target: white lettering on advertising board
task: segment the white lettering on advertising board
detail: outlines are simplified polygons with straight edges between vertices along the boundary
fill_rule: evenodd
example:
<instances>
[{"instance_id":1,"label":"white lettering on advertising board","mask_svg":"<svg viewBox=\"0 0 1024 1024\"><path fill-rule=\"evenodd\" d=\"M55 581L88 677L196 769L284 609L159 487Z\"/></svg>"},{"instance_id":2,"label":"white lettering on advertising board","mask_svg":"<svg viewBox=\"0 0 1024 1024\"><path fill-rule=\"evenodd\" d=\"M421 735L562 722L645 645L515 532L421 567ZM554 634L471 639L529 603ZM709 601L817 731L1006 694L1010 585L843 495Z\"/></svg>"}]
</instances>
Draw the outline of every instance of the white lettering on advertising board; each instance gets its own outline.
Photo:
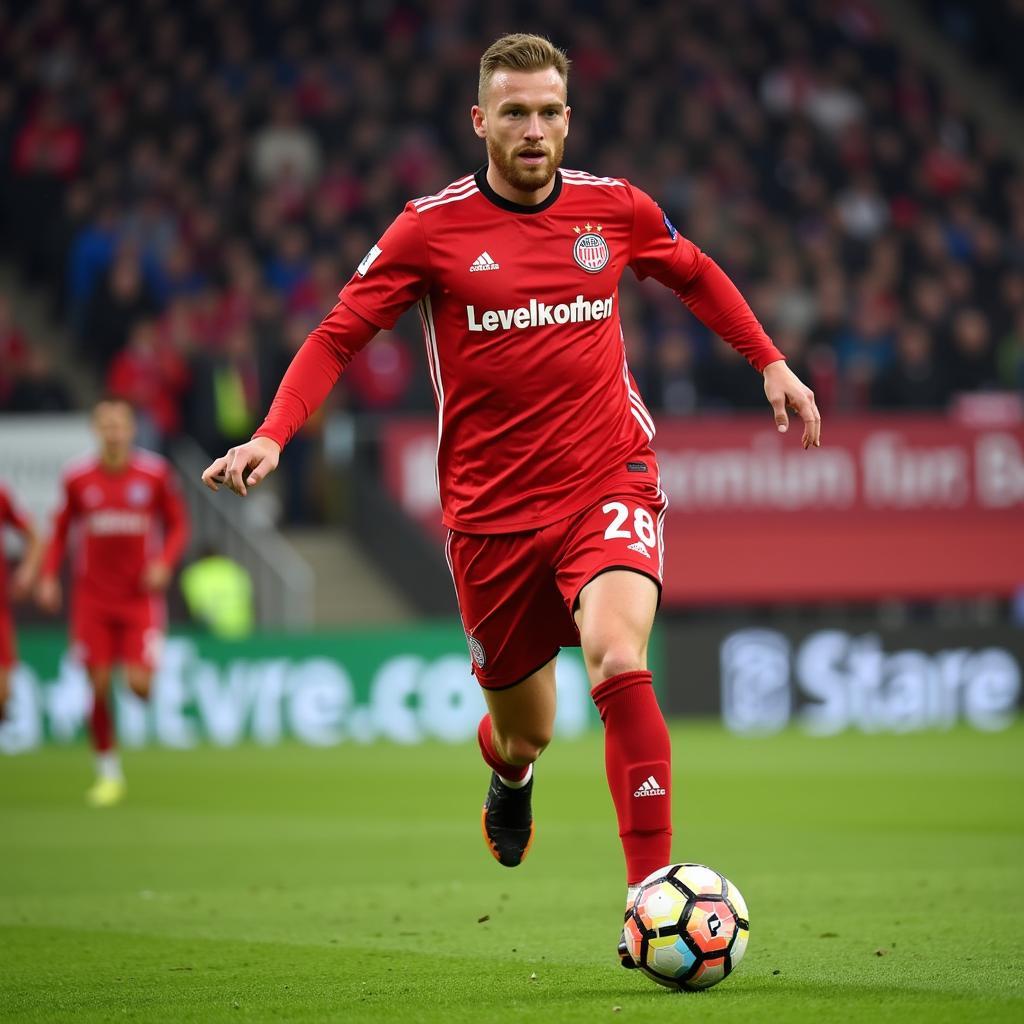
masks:
<instances>
[{"instance_id":1,"label":"white lettering on advertising board","mask_svg":"<svg viewBox=\"0 0 1024 1024\"><path fill-rule=\"evenodd\" d=\"M431 739L460 743L473 737L485 707L479 687L468 670L465 653L429 658L403 653L382 661L374 673L365 702L360 704L352 678L342 662L328 657L253 659L238 658L224 667L202 659L190 639L170 638L148 704L117 688L118 739L126 746L153 744L186 749L204 741L230 747L248 738L268 746L288 735L313 746L332 746L346 741L370 742L380 738L409 745ZM32 669L23 665L15 669L7 719L0 727L0 753L17 753L38 747L47 736L58 742L70 742L80 734L92 700L83 668L69 656L64 656L55 680L40 680ZM556 731L563 736L577 735L588 729L591 707L587 677L578 656L568 653L558 660Z\"/></svg>"},{"instance_id":2,"label":"white lettering on advertising board","mask_svg":"<svg viewBox=\"0 0 1024 1024\"><path fill-rule=\"evenodd\" d=\"M886 652L877 633L857 635L834 629L813 632L794 648L787 636L774 630L741 630L727 636L720 651L723 720L731 731L746 734L771 733L792 723L815 735L830 735L852 728L867 732L908 732L932 728L949 728L961 722L980 730L995 731L1007 728L1015 716L1021 685L1021 667L1013 653L998 647L945 649L931 653L914 649Z\"/></svg>"},{"instance_id":3,"label":"white lettering on advertising board","mask_svg":"<svg viewBox=\"0 0 1024 1024\"><path fill-rule=\"evenodd\" d=\"M979 438L976 447L976 487L979 503L988 508L1008 508L1024 502L1024 453L1018 440L1012 435L1001 433L990 433Z\"/></svg>"},{"instance_id":4,"label":"white lettering on advertising board","mask_svg":"<svg viewBox=\"0 0 1024 1024\"><path fill-rule=\"evenodd\" d=\"M857 466L850 452L835 448L816 452L814 460L801 459L798 452L786 450L773 436L760 434L753 437L748 447L707 451L664 448L658 452L662 486L676 510L759 506L784 509L807 507L846 508L855 503L857 494Z\"/></svg>"}]
</instances>

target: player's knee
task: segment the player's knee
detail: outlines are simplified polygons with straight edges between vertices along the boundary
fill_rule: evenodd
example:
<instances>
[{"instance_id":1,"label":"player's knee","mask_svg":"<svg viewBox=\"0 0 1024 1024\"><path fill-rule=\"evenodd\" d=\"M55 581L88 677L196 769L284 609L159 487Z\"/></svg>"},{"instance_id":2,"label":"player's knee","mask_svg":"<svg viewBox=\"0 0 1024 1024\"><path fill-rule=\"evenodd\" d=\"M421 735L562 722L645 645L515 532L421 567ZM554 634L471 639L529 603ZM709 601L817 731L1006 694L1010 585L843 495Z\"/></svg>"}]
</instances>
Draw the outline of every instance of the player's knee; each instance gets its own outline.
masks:
<instances>
[{"instance_id":1,"label":"player's knee","mask_svg":"<svg viewBox=\"0 0 1024 1024\"><path fill-rule=\"evenodd\" d=\"M129 672L127 675L127 682L129 687L134 694L140 698L146 699L150 696L152 681L151 673L146 672Z\"/></svg>"},{"instance_id":2,"label":"player's knee","mask_svg":"<svg viewBox=\"0 0 1024 1024\"><path fill-rule=\"evenodd\" d=\"M628 642L620 641L600 646L586 653L587 666L593 683L597 683L626 672L641 670L645 667L644 649Z\"/></svg>"},{"instance_id":3,"label":"player's knee","mask_svg":"<svg viewBox=\"0 0 1024 1024\"><path fill-rule=\"evenodd\" d=\"M551 735L549 730L532 730L528 733L516 734L504 738L502 754L505 760L514 765L522 765L534 763L550 742Z\"/></svg>"},{"instance_id":4,"label":"player's knee","mask_svg":"<svg viewBox=\"0 0 1024 1024\"><path fill-rule=\"evenodd\" d=\"M143 700L148 700L151 692L151 681L147 678L129 681L129 687L133 694Z\"/></svg>"}]
</instances>

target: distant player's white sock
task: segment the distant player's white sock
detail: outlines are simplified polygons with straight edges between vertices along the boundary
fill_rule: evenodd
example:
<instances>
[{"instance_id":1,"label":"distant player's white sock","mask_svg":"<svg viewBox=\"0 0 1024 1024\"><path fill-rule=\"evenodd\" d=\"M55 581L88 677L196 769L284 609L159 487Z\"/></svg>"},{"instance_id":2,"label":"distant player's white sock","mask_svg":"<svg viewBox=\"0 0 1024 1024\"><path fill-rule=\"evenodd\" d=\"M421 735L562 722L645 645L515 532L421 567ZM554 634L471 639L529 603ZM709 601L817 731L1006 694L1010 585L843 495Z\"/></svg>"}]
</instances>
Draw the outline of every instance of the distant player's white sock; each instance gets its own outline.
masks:
<instances>
[{"instance_id":1,"label":"distant player's white sock","mask_svg":"<svg viewBox=\"0 0 1024 1024\"><path fill-rule=\"evenodd\" d=\"M98 776L103 779L110 779L116 781L123 781L123 775L119 755L115 750L96 754L96 763Z\"/></svg>"},{"instance_id":2,"label":"distant player's white sock","mask_svg":"<svg viewBox=\"0 0 1024 1024\"><path fill-rule=\"evenodd\" d=\"M627 886L626 907L627 911L631 907L639 891L640 885L632 885Z\"/></svg>"},{"instance_id":3,"label":"distant player's white sock","mask_svg":"<svg viewBox=\"0 0 1024 1024\"><path fill-rule=\"evenodd\" d=\"M499 774L498 777L503 784L509 788L516 789L522 788L529 782L532 777L533 769L533 765L529 764L527 771L522 780L509 780Z\"/></svg>"}]
</instances>

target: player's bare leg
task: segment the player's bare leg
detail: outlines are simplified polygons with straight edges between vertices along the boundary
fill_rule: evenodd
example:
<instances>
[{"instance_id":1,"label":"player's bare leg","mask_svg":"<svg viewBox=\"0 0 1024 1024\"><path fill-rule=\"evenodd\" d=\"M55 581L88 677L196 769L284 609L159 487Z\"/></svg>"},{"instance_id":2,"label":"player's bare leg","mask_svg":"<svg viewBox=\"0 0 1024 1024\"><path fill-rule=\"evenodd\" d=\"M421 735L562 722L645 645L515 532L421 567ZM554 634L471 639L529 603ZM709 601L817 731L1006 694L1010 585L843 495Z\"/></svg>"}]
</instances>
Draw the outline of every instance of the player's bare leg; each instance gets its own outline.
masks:
<instances>
[{"instance_id":1,"label":"player's bare leg","mask_svg":"<svg viewBox=\"0 0 1024 1024\"><path fill-rule=\"evenodd\" d=\"M500 864L510 867L517 866L526 856L532 844L534 833L531 802L533 781L532 766L551 740L556 707L555 664L554 659L517 685L504 690L484 690L489 712L481 721L478 738L484 760L492 769L491 780L482 815L482 828L488 847Z\"/></svg>"},{"instance_id":2,"label":"player's bare leg","mask_svg":"<svg viewBox=\"0 0 1024 1024\"><path fill-rule=\"evenodd\" d=\"M637 885L649 872L671 861L671 755L668 731L654 695L651 673L647 669L647 648L658 600L658 590L653 580L635 571L611 570L596 577L581 591L576 620L594 699L605 727L605 758L608 783L616 810L627 869L627 910L635 894ZM635 967L621 937L618 950L622 966Z\"/></svg>"},{"instance_id":3,"label":"player's bare leg","mask_svg":"<svg viewBox=\"0 0 1024 1024\"><path fill-rule=\"evenodd\" d=\"M130 690L138 697L143 700L148 700L152 689L153 670L147 666L138 664L131 664L124 667L125 680Z\"/></svg>"},{"instance_id":4,"label":"player's bare leg","mask_svg":"<svg viewBox=\"0 0 1024 1024\"><path fill-rule=\"evenodd\" d=\"M96 807L106 807L118 803L125 796L125 784L118 753L116 749L111 701L111 687L112 671L110 666L88 668L88 674L93 693L93 706L90 718L90 731L96 758L97 779L86 795L87 802Z\"/></svg>"}]
</instances>

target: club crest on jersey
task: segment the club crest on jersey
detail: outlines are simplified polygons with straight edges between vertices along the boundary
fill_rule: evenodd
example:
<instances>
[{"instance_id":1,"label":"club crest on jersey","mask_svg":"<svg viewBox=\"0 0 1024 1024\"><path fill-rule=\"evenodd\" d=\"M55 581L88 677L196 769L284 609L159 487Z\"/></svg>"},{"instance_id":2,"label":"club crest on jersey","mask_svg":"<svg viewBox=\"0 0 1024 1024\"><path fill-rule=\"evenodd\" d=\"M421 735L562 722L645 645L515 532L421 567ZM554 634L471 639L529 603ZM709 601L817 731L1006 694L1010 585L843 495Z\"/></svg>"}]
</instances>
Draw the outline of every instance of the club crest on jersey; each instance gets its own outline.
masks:
<instances>
[{"instance_id":1,"label":"club crest on jersey","mask_svg":"<svg viewBox=\"0 0 1024 1024\"><path fill-rule=\"evenodd\" d=\"M590 273L598 273L609 263L610 251L606 240L601 233L603 229L601 224L594 226L588 223L582 227L574 225L574 230L577 235L573 248L573 257L578 266Z\"/></svg>"},{"instance_id":2,"label":"club crest on jersey","mask_svg":"<svg viewBox=\"0 0 1024 1024\"><path fill-rule=\"evenodd\" d=\"M149 484L143 481L133 481L128 486L126 496L129 504L138 506L146 504L150 498L150 488Z\"/></svg>"},{"instance_id":3,"label":"club crest on jersey","mask_svg":"<svg viewBox=\"0 0 1024 1024\"><path fill-rule=\"evenodd\" d=\"M483 668L487 660L485 649L479 640L467 633L466 636L471 656L473 660L479 668Z\"/></svg>"}]
</instances>

